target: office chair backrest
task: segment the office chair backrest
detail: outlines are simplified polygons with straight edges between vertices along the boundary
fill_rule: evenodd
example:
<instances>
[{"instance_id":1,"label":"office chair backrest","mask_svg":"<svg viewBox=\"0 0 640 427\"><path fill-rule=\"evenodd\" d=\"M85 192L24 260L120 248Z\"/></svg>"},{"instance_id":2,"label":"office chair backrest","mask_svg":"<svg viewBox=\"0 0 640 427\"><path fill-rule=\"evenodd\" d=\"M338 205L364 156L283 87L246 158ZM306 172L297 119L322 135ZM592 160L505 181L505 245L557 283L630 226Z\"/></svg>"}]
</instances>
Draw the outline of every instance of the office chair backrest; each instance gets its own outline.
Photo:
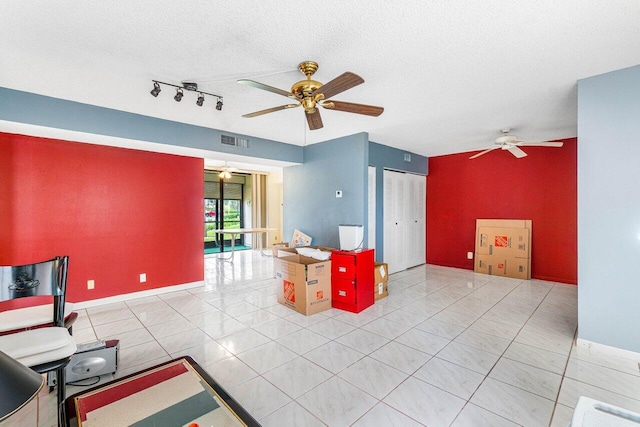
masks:
<instances>
[{"instance_id":1,"label":"office chair backrest","mask_svg":"<svg viewBox=\"0 0 640 427\"><path fill-rule=\"evenodd\" d=\"M52 318L54 326L64 326L64 310L66 295L66 287L68 260L68 255L33 264L17 266L0 266L0 311L22 308L36 305L49 304L53 298L53 309Z\"/></svg>"}]
</instances>

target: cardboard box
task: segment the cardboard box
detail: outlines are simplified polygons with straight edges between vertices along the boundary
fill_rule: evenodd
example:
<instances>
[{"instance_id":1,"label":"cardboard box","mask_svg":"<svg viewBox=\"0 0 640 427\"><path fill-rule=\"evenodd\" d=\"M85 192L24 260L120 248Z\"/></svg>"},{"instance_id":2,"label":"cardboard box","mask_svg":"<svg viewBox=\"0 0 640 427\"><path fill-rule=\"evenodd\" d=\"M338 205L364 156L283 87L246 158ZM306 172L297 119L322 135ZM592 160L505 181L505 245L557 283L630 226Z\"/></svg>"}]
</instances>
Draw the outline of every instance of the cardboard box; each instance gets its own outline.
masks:
<instances>
[{"instance_id":1,"label":"cardboard box","mask_svg":"<svg viewBox=\"0 0 640 427\"><path fill-rule=\"evenodd\" d=\"M479 227L509 228L521 228L532 229L532 220L510 219L476 219L476 235Z\"/></svg>"},{"instance_id":2,"label":"cardboard box","mask_svg":"<svg viewBox=\"0 0 640 427\"><path fill-rule=\"evenodd\" d=\"M285 257L293 255L298 255L297 249L299 249L296 247L282 247L277 249L277 253L276 256L279 257ZM337 249L328 247L320 246L305 246L306 248L317 249L327 252L331 252Z\"/></svg>"},{"instance_id":3,"label":"cardboard box","mask_svg":"<svg viewBox=\"0 0 640 427\"><path fill-rule=\"evenodd\" d=\"M281 249L290 247L288 242L280 242L282 243L277 243L272 245L271 247L273 256L276 257L278 256L278 251Z\"/></svg>"},{"instance_id":4,"label":"cardboard box","mask_svg":"<svg viewBox=\"0 0 640 427\"><path fill-rule=\"evenodd\" d=\"M475 260L475 272L492 275L522 279L530 279L530 258L507 257L496 255L480 254L476 253Z\"/></svg>"},{"instance_id":5,"label":"cardboard box","mask_svg":"<svg viewBox=\"0 0 640 427\"><path fill-rule=\"evenodd\" d=\"M523 228L503 228L480 226L476 234L476 248L475 252L478 254L497 255L511 257L530 258L530 252L531 229Z\"/></svg>"},{"instance_id":6,"label":"cardboard box","mask_svg":"<svg viewBox=\"0 0 640 427\"><path fill-rule=\"evenodd\" d=\"M377 300L388 296L388 263L375 263L374 272L374 290L375 300Z\"/></svg>"},{"instance_id":7,"label":"cardboard box","mask_svg":"<svg viewBox=\"0 0 640 427\"><path fill-rule=\"evenodd\" d=\"M277 298L278 302L305 315L311 315L331 308L331 261L320 261L295 254L291 254L287 256L274 258L276 268L277 290Z\"/></svg>"}]
</instances>

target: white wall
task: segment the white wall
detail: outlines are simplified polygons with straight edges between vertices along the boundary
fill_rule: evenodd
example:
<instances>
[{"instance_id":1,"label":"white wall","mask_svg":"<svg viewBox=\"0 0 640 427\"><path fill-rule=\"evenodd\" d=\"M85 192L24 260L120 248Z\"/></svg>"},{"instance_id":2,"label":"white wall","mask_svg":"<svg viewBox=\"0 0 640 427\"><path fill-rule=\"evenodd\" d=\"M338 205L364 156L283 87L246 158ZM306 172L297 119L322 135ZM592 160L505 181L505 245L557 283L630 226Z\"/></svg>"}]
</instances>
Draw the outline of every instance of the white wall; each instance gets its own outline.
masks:
<instances>
[{"instance_id":1,"label":"white wall","mask_svg":"<svg viewBox=\"0 0 640 427\"><path fill-rule=\"evenodd\" d=\"M578 81L578 284L579 338L590 341L640 353L640 66L636 66Z\"/></svg>"},{"instance_id":2,"label":"white wall","mask_svg":"<svg viewBox=\"0 0 640 427\"><path fill-rule=\"evenodd\" d=\"M267 227L272 228L277 228L277 231L267 233L268 238L267 245L278 243L285 241L289 241L291 237L283 237L282 230L283 200L283 175L282 170L275 172L271 172L267 177L266 183L267 203Z\"/></svg>"}]
</instances>

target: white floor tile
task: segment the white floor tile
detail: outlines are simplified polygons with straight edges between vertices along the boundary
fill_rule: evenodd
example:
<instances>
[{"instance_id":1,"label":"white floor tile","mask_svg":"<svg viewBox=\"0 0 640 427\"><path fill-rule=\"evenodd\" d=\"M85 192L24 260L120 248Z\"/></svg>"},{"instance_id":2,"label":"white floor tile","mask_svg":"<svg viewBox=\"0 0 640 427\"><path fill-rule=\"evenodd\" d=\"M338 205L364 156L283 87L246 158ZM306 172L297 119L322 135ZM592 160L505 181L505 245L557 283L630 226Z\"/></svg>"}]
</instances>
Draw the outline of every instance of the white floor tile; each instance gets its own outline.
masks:
<instances>
[{"instance_id":1,"label":"white floor tile","mask_svg":"<svg viewBox=\"0 0 640 427\"><path fill-rule=\"evenodd\" d=\"M267 416L259 421L263 427L323 427L326 425L296 402L291 402L278 410Z\"/></svg>"},{"instance_id":2,"label":"white floor tile","mask_svg":"<svg viewBox=\"0 0 640 427\"><path fill-rule=\"evenodd\" d=\"M356 329L334 340L364 354L369 354L391 341L390 340L379 335L360 329Z\"/></svg>"},{"instance_id":3,"label":"white floor tile","mask_svg":"<svg viewBox=\"0 0 640 427\"><path fill-rule=\"evenodd\" d=\"M503 382L554 401L556 400L559 390L562 377L557 374L522 363L508 359L502 358L497 363L489 375L489 377Z\"/></svg>"},{"instance_id":4,"label":"white floor tile","mask_svg":"<svg viewBox=\"0 0 640 427\"><path fill-rule=\"evenodd\" d=\"M289 396L295 399L333 376L332 373L302 357L298 357L278 367L263 374L263 377L273 384Z\"/></svg>"},{"instance_id":5,"label":"white floor tile","mask_svg":"<svg viewBox=\"0 0 640 427\"><path fill-rule=\"evenodd\" d=\"M482 350L477 348L461 344L454 342L452 342L437 354L437 357L484 375L488 374L499 358L499 356Z\"/></svg>"},{"instance_id":6,"label":"white floor tile","mask_svg":"<svg viewBox=\"0 0 640 427\"><path fill-rule=\"evenodd\" d=\"M377 403L377 400L361 390L345 381L334 376L298 398L297 402L323 422L329 426L347 426L353 423Z\"/></svg>"},{"instance_id":7,"label":"white floor tile","mask_svg":"<svg viewBox=\"0 0 640 427\"><path fill-rule=\"evenodd\" d=\"M410 377L399 386L384 399L384 403L392 407L423 424L437 426L448 426L455 418L465 405L466 401L429 384L413 377Z\"/></svg>"},{"instance_id":8,"label":"white floor tile","mask_svg":"<svg viewBox=\"0 0 640 427\"><path fill-rule=\"evenodd\" d=\"M279 343L298 354L304 354L329 342L329 339L319 334L306 329L301 329L297 331L276 340Z\"/></svg>"},{"instance_id":9,"label":"white floor tile","mask_svg":"<svg viewBox=\"0 0 640 427\"><path fill-rule=\"evenodd\" d=\"M467 404L462 411L451 425L451 427L517 427L519 425L487 410L470 403Z\"/></svg>"},{"instance_id":10,"label":"white floor tile","mask_svg":"<svg viewBox=\"0 0 640 427\"><path fill-rule=\"evenodd\" d=\"M431 384L463 399L468 400L477 389L485 377L485 376L460 366L435 357L430 360L413 374L413 376Z\"/></svg>"},{"instance_id":11,"label":"white floor tile","mask_svg":"<svg viewBox=\"0 0 640 427\"><path fill-rule=\"evenodd\" d=\"M339 373L338 376L343 379L375 397L378 399L382 399L390 392L407 378L408 374L402 372L390 366L370 357L364 357Z\"/></svg>"},{"instance_id":12,"label":"white floor tile","mask_svg":"<svg viewBox=\"0 0 640 427\"><path fill-rule=\"evenodd\" d=\"M292 360L297 357L296 353L292 352L282 345L272 341L244 352L237 355L237 357L258 373L263 374Z\"/></svg>"},{"instance_id":13,"label":"white floor tile","mask_svg":"<svg viewBox=\"0 0 640 427\"><path fill-rule=\"evenodd\" d=\"M393 408L383 403L378 403L356 422L351 426L356 427L379 427L383 426L388 427L419 427L423 425L405 415Z\"/></svg>"},{"instance_id":14,"label":"white floor tile","mask_svg":"<svg viewBox=\"0 0 640 427\"><path fill-rule=\"evenodd\" d=\"M255 419L259 420L280 409L293 401L276 387L260 376L232 387L228 390L232 397L240 403Z\"/></svg>"},{"instance_id":15,"label":"white floor tile","mask_svg":"<svg viewBox=\"0 0 640 427\"><path fill-rule=\"evenodd\" d=\"M513 360L524 363L562 375L564 373L567 361L567 356L546 350L524 344L516 342L512 342L508 349L504 354L504 357Z\"/></svg>"},{"instance_id":16,"label":"white floor tile","mask_svg":"<svg viewBox=\"0 0 640 427\"><path fill-rule=\"evenodd\" d=\"M304 357L314 363L335 374L340 372L365 356L364 354L350 348L335 341L331 341L305 354Z\"/></svg>"},{"instance_id":17,"label":"white floor tile","mask_svg":"<svg viewBox=\"0 0 640 427\"><path fill-rule=\"evenodd\" d=\"M554 402L539 396L490 378L487 378L473 396L470 402L518 424L525 426L548 426L554 407Z\"/></svg>"},{"instance_id":18,"label":"white floor tile","mask_svg":"<svg viewBox=\"0 0 640 427\"><path fill-rule=\"evenodd\" d=\"M371 357L408 374L412 374L429 360L433 356L420 351L393 341L392 341L369 355Z\"/></svg>"}]
</instances>

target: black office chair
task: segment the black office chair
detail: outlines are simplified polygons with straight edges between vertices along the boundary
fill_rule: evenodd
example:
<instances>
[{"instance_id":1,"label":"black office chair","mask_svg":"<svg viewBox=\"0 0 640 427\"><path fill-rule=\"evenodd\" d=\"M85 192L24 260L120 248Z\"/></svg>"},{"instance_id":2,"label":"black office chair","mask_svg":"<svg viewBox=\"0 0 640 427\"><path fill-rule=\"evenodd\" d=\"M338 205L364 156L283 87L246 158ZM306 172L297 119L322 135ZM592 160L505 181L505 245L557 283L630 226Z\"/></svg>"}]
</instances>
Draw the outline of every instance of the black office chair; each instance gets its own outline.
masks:
<instances>
[{"instance_id":1,"label":"black office chair","mask_svg":"<svg viewBox=\"0 0 640 427\"><path fill-rule=\"evenodd\" d=\"M66 423L65 404L65 368L77 348L69 329L65 325L65 309L68 256L33 264L0 267L0 332L0 350L40 374L55 372L57 385L58 425L63 427Z\"/></svg>"}]
</instances>

